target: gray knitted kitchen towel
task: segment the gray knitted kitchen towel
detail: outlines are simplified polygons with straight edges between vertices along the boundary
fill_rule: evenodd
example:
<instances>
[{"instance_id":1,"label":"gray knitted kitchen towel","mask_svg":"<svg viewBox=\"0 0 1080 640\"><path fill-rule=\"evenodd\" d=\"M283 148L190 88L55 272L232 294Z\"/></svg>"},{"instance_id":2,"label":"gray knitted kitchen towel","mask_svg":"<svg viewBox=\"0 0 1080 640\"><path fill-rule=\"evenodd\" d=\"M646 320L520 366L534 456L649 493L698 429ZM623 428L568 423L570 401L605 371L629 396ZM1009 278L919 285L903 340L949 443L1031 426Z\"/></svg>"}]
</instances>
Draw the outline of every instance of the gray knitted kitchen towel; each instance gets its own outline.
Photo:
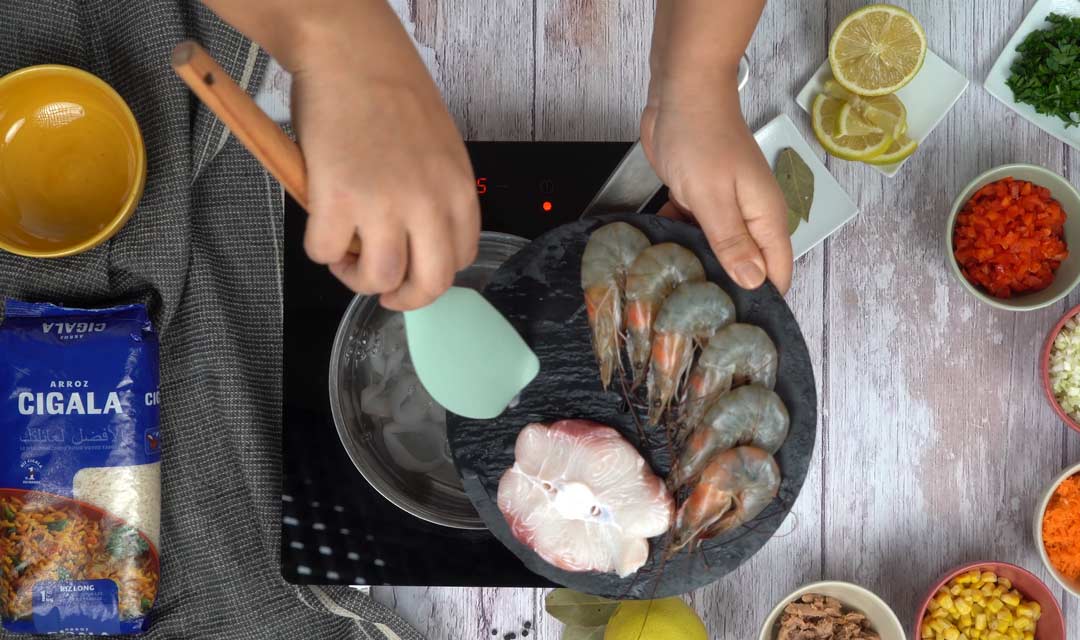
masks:
<instances>
[{"instance_id":1,"label":"gray knitted kitchen towel","mask_svg":"<svg viewBox=\"0 0 1080 640\"><path fill-rule=\"evenodd\" d=\"M360 593L341 588L310 589L287 585L279 573L280 499L280 438L282 394L282 242L283 196L280 188L176 78L168 65L172 46L186 38L197 38L239 83L249 88L257 87L267 56L194 0L0 0L0 74L36 63L62 63L89 70L110 83L130 103L146 140L149 180L136 216L110 243L77 257L54 260L27 260L0 251L0 297L99 307L121 302L147 303L162 340L162 411L163 459L162 578L150 639L309 639L416 640L421 637L397 616Z\"/></svg>"}]
</instances>

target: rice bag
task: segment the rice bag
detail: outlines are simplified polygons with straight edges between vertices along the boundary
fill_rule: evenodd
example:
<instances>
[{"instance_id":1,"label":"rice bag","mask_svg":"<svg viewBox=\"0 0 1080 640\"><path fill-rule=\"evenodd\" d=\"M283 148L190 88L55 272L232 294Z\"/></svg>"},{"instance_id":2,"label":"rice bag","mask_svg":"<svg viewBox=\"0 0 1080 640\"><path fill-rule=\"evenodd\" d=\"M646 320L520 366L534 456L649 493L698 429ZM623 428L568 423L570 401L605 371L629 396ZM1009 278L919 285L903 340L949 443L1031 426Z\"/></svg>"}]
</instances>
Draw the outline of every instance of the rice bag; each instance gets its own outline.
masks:
<instances>
[{"instance_id":1,"label":"rice bag","mask_svg":"<svg viewBox=\"0 0 1080 640\"><path fill-rule=\"evenodd\" d=\"M159 345L145 306L135 305L93 310L8 300L0 330L0 626L16 634L136 634L147 630L160 576L159 537L160 506Z\"/></svg>"}]
</instances>

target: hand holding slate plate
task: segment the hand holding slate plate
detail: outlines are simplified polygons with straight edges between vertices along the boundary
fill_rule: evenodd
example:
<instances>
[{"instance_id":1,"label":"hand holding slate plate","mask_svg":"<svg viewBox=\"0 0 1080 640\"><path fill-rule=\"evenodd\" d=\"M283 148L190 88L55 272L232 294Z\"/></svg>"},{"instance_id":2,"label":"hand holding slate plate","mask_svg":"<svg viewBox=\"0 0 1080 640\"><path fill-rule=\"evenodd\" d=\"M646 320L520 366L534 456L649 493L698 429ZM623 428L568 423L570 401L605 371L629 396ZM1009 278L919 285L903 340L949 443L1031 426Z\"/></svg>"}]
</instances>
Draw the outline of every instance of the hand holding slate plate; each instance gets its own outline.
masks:
<instances>
[{"instance_id":1,"label":"hand holding slate plate","mask_svg":"<svg viewBox=\"0 0 1080 640\"><path fill-rule=\"evenodd\" d=\"M520 394L520 402L493 420L470 420L454 415L448 416L448 439L466 491L489 530L534 572L571 589L611 598L659 598L685 593L711 583L738 567L766 543L792 507L804 480L813 452L816 430L816 393L812 367L803 337L788 306L770 282L755 291L745 291L733 283L717 262L703 233L696 227L657 216L630 214L587 219L559 227L538 238L501 266L484 292L487 299L506 316L541 360L540 375ZM651 540L649 560L636 574L623 579L614 574L568 572L553 567L513 536L496 502L499 479L514 464L514 446L518 433L530 422L548 423L561 419L586 419L612 426L636 446L657 473L666 477L671 465L669 444L663 429L646 427L646 441L641 442L637 424L615 383L612 391L603 392L593 351L580 280L581 257L591 232L613 221L624 221L642 230L653 243L675 242L693 251L704 265L708 279L722 287L734 300L738 321L757 325L769 334L781 354L776 390L791 414L789 436L775 457L783 477L778 496L753 523L704 542L700 552L676 554L665 563L661 562L671 533Z\"/></svg>"}]
</instances>

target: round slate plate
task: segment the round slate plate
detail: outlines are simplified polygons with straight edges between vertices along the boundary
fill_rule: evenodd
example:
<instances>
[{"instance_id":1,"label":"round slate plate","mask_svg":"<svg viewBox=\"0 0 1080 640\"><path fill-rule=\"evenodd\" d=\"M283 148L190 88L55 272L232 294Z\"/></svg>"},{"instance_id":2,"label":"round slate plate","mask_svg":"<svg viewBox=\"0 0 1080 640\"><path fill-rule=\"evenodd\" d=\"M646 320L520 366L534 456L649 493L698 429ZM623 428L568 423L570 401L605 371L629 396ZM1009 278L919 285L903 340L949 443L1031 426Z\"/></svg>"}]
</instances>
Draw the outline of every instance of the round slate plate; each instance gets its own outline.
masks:
<instances>
[{"instance_id":1,"label":"round slate plate","mask_svg":"<svg viewBox=\"0 0 1080 640\"><path fill-rule=\"evenodd\" d=\"M502 265L484 292L486 298L512 322L542 362L539 376L522 392L519 403L493 420L481 421L448 415L448 439L467 494L491 532L537 574L574 590L615 599L648 599L682 594L712 583L745 562L770 539L796 500L813 454L816 431L816 394L813 370L802 334L787 304L770 283L754 291L744 291L729 279L709 248L704 234L696 227L655 215L609 215L564 225L541 236ZM704 264L709 279L727 291L735 303L738 321L759 325L771 336L781 356L776 390L791 414L790 434L776 457L783 477L778 497L754 522L708 541L696 553L680 552L660 567L671 534L651 539L649 561L633 576L621 579L615 574L565 572L549 564L514 538L496 503L499 479L514 462L514 445L519 431L530 422L548 423L565 418L589 419L614 427L638 448L659 475L666 476L671 463L667 440L661 428L646 428L647 442L641 442L637 425L617 386L606 393L601 389L580 283L580 262L590 234L599 226L619 219L640 228L654 243L672 241L693 250ZM645 416L644 403L636 405L637 415Z\"/></svg>"}]
</instances>

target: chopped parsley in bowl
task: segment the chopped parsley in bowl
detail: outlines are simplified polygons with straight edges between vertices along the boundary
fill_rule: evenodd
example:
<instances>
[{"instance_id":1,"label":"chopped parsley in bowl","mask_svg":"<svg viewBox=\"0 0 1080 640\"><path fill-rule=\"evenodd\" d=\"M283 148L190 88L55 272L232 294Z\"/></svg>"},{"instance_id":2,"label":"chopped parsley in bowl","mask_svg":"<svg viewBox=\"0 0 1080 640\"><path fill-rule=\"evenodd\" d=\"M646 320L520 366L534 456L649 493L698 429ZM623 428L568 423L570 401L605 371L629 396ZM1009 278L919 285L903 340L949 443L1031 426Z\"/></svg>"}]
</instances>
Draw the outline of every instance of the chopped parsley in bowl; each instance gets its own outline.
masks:
<instances>
[{"instance_id":1,"label":"chopped parsley in bowl","mask_svg":"<svg viewBox=\"0 0 1080 640\"><path fill-rule=\"evenodd\" d=\"M1011 74L1006 84L1012 90L1016 102L1032 105L1039 114L1056 117L1064 122L1066 128L1080 125L1080 19L1052 13L1046 19L1051 27L1031 32L1017 48L1020 56L1011 68Z\"/></svg>"}]
</instances>

